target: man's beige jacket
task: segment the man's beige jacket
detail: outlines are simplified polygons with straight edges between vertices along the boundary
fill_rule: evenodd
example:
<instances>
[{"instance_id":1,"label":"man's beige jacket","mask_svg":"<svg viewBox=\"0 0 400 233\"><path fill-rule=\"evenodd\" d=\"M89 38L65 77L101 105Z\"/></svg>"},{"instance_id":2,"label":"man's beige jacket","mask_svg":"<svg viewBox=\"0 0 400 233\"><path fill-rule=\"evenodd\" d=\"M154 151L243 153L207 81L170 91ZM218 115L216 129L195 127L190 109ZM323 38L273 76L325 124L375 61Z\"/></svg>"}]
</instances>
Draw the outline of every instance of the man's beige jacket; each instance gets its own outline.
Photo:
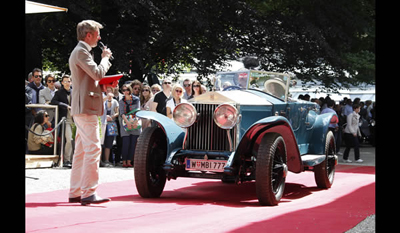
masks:
<instances>
[{"instance_id":1,"label":"man's beige jacket","mask_svg":"<svg viewBox=\"0 0 400 233\"><path fill-rule=\"evenodd\" d=\"M76 114L85 114L101 116L104 110L103 105L102 91L98 82L104 77L111 66L108 57L102 58L102 59L99 65L95 63L92 56L86 46L80 40L72 52L69 59L69 67L71 72L71 76L73 91L72 90L71 114L72 116Z\"/></svg>"}]
</instances>

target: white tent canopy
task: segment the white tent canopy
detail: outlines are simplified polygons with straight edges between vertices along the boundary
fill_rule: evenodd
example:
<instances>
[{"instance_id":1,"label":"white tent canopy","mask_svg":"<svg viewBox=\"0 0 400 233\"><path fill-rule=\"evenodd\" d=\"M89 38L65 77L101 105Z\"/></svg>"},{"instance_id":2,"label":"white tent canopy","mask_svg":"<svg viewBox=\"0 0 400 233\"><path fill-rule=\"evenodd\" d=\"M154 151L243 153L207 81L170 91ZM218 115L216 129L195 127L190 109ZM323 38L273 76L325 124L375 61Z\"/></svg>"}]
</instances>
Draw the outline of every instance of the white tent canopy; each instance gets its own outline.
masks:
<instances>
[{"instance_id":1,"label":"white tent canopy","mask_svg":"<svg viewBox=\"0 0 400 233\"><path fill-rule=\"evenodd\" d=\"M337 93L329 91L325 91L323 86L318 83L316 84L308 83L304 83L300 80L298 80L295 86L291 87L289 91L293 99L297 99L300 94L303 95L307 94L310 95L310 98L316 98L325 97L329 94L330 98L337 102L341 101L345 97L349 98L353 100L356 98L360 98L361 101L372 100L370 101L375 101L375 85L369 85L351 86L348 89L344 88L339 89ZM302 85L302 84L309 87L305 88Z\"/></svg>"},{"instance_id":2,"label":"white tent canopy","mask_svg":"<svg viewBox=\"0 0 400 233\"><path fill-rule=\"evenodd\" d=\"M25 1L25 14L39 13L58 12L67 12L68 10L67 8L63 8L61 7L43 4L30 1Z\"/></svg>"}]
</instances>

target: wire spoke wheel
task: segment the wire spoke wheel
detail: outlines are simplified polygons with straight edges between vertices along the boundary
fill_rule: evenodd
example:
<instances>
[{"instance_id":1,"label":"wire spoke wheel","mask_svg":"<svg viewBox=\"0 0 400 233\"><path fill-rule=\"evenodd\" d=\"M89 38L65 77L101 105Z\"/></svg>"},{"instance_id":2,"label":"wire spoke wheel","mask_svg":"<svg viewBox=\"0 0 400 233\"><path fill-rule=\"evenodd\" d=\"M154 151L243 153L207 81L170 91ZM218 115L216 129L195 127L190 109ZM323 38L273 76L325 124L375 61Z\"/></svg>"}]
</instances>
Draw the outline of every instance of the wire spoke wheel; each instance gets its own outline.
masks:
<instances>
[{"instance_id":1,"label":"wire spoke wheel","mask_svg":"<svg viewBox=\"0 0 400 233\"><path fill-rule=\"evenodd\" d=\"M260 144L258 151L256 165L256 189L257 195L260 205L277 205L281 198L283 194L285 183L286 176L288 171L286 163L286 147L283 139L280 135L276 134L266 134Z\"/></svg>"},{"instance_id":2,"label":"wire spoke wheel","mask_svg":"<svg viewBox=\"0 0 400 233\"><path fill-rule=\"evenodd\" d=\"M326 141L325 148L326 159L320 164L314 167L314 175L316 183L319 188L323 188L326 189L331 187L333 183L334 179L335 169L337 162L337 158L335 154L336 149L335 144L335 139L333 133L329 131L326 137Z\"/></svg>"},{"instance_id":3,"label":"wire spoke wheel","mask_svg":"<svg viewBox=\"0 0 400 233\"><path fill-rule=\"evenodd\" d=\"M162 194L166 181L166 175L163 167L166 157L166 138L161 128L155 127L148 127L139 136L135 152L135 166L134 173L136 186L140 196L146 198L151 198L158 197Z\"/></svg>"}]
</instances>

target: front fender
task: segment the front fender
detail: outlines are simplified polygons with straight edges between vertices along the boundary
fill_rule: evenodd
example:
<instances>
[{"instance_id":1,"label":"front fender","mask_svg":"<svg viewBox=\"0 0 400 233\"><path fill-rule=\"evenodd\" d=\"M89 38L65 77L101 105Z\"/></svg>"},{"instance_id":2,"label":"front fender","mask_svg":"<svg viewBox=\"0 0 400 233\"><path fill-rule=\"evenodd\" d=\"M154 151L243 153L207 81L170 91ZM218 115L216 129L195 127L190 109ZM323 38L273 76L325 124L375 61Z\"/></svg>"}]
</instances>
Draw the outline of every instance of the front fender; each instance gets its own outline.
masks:
<instances>
[{"instance_id":1,"label":"front fender","mask_svg":"<svg viewBox=\"0 0 400 233\"><path fill-rule=\"evenodd\" d=\"M327 133L329 129L329 125L332 118L336 117L336 121L338 119L336 113L331 112L329 113L325 113L317 116L313 127L313 131L310 140L309 150L309 154L325 154L325 145Z\"/></svg>"},{"instance_id":2,"label":"front fender","mask_svg":"<svg viewBox=\"0 0 400 233\"><path fill-rule=\"evenodd\" d=\"M182 147L183 142L185 134L185 133L182 128L176 125L174 121L167 117L161 114L155 112L149 111L142 111L144 110L137 112L136 115L137 116L141 118L150 119L157 122L160 127L164 132L166 136L167 142L167 158L174 150L183 148Z\"/></svg>"},{"instance_id":3,"label":"front fender","mask_svg":"<svg viewBox=\"0 0 400 233\"><path fill-rule=\"evenodd\" d=\"M273 116L264 118L256 122L251 126L247 130L239 143L236 151L235 156L240 156L245 157L251 155L258 146L263 136L268 133L276 133L280 134L283 138L285 142L287 154L287 161L288 169L293 172L298 173L302 171L302 166L300 154L295 136L291 127L287 119L281 116Z\"/></svg>"}]
</instances>

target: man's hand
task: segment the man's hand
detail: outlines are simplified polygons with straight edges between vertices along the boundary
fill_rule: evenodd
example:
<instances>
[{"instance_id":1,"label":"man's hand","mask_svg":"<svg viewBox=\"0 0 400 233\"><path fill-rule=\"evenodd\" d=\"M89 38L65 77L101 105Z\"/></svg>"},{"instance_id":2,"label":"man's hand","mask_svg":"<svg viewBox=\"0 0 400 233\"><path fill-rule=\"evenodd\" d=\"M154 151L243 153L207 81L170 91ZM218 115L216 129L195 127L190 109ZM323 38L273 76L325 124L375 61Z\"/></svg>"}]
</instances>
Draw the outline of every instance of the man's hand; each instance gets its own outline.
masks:
<instances>
[{"instance_id":1,"label":"man's hand","mask_svg":"<svg viewBox=\"0 0 400 233\"><path fill-rule=\"evenodd\" d=\"M112 54L111 50L106 47L108 46L104 46L103 52L102 52L101 56L102 58L106 57L110 58Z\"/></svg>"}]
</instances>

